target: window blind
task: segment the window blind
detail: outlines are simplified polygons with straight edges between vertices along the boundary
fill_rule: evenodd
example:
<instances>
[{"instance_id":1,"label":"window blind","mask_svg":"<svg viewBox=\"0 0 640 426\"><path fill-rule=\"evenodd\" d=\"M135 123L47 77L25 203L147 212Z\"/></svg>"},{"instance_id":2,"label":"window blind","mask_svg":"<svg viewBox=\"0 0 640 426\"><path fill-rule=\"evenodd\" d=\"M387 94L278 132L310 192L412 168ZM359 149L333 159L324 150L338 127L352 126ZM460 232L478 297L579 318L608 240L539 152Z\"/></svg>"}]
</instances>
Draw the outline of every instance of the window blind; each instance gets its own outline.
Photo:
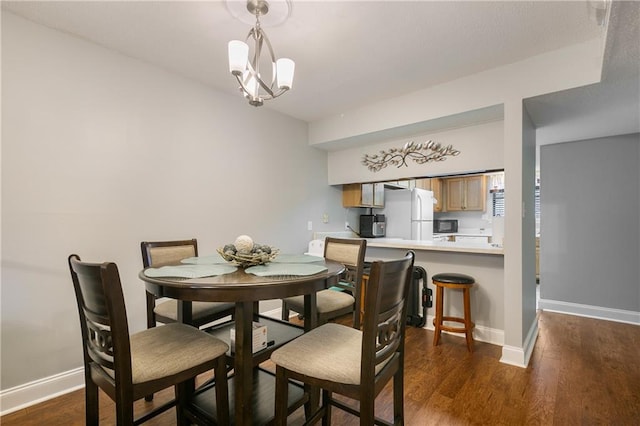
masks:
<instances>
[{"instance_id":1,"label":"window blind","mask_svg":"<svg viewBox=\"0 0 640 426\"><path fill-rule=\"evenodd\" d=\"M499 216L504 218L505 214L504 189L499 189L501 190L496 190L492 191L492 216L495 217Z\"/></svg>"}]
</instances>

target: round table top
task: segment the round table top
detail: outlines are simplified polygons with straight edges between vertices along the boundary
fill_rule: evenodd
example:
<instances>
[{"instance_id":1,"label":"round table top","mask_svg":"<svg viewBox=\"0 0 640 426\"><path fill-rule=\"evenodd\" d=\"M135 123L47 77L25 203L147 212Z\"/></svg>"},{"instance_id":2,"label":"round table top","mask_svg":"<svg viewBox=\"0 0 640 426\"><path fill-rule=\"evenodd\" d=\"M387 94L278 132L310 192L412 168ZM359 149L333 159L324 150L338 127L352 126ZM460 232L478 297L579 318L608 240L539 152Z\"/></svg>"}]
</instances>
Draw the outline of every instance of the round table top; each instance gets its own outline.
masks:
<instances>
[{"instance_id":1,"label":"round table top","mask_svg":"<svg viewBox=\"0 0 640 426\"><path fill-rule=\"evenodd\" d=\"M345 271L344 264L318 257L318 261L311 264L326 266L327 270L313 275L290 275L260 276L245 272L244 268L239 267L235 272L209 277L187 279L172 277L150 277L144 274L144 270L139 273L139 278L144 281L148 291L159 297L168 297L182 300L199 301L236 302L276 299L315 292L324 289L327 285L326 281L333 279Z\"/></svg>"}]
</instances>

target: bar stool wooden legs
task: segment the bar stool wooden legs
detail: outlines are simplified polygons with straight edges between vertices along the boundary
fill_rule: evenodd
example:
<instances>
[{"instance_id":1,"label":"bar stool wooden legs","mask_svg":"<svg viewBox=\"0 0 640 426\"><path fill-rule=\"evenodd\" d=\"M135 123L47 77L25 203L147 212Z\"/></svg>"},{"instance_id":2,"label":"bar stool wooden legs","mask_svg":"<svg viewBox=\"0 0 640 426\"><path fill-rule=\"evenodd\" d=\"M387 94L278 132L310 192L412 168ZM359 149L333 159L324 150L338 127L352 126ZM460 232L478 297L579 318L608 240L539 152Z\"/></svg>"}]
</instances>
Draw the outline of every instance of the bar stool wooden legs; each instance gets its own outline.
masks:
<instances>
[{"instance_id":1,"label":"bar stool wooden legs","mask_svg":"<svg viewBox=\"0 0 640 426\"><path fill-rule=\"evenodd\" d=\"M466 275L454 273L441 273L433 276L432 281L436 289L436 311L433 323L435 328L433 345L437 346L440 340L441 332L446 331L465 334L467 343L467 347L470 352L473 352L473 339L472 332L475 325L471 320L470 297L470 289L475 283L474 278ZM444 288L457 289L463 290L464 318L447 316L444 316L443 310L444 302ZM461 327L448 326L443 323L446 322L458 322L464 325Z\"/></svg>"}]
</instances>

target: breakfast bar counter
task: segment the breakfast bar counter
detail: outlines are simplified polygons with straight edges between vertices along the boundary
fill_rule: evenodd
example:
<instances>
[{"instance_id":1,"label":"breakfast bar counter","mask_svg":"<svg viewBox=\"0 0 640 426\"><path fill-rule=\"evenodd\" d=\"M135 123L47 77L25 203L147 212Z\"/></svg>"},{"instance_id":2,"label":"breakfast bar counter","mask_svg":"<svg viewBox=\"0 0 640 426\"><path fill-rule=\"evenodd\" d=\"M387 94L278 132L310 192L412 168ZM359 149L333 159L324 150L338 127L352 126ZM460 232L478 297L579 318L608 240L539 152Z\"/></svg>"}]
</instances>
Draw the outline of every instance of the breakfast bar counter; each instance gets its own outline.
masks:
<instances>
[{"instance_id":1,"label":"breakfast bar counter","mask_svg":"<svg viewBox=\"0 0 640 426\"><path fill-rule=\"evenodd\" d=\"M504 253L502 247L495 247L487 243L463 242L438 242L416 241L386 238L367 239L366 260L371 261L378 259L386 260L402 257L408 249L416 252L415 264L426 269L428 287L435 293L431 280L435 274L452 272L465 274L474 277L477 284L472 289L471 305L472 319L476 324L473 337L477 340L504 346L504 287L509 284L504 282ZM445 311L452 316L461 316L463 307L461 295L453 294L445 300ZM432 320L434 315L435 299L432 307L428 308L426 328L433 329Z\"/></svg>"},{"instance_id":2,"label":"breakfast bar counter","mask_svg":"<svg viewBox=\"0 0 640 426\"><path fill-rule=\"evenodd\" d=\"M366 247L393 248L420 251L431 251L461 253L470 253L492 255L503 256L504 252L503 247L496 244L474 242L468 241L451 242L447 241L430 241L408 240L397 238L368 238Z\"/></svg>"}]
</instances>

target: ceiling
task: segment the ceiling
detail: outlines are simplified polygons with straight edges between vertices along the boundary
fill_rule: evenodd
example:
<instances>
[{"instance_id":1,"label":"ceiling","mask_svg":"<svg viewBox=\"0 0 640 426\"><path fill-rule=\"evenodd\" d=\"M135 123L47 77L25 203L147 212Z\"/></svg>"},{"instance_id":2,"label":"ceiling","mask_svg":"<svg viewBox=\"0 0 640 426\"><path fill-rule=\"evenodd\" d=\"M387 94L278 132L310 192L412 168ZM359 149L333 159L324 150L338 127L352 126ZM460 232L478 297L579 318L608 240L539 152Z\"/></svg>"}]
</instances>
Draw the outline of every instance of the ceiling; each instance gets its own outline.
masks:
<instances>
[{"instance_id":1,"label":"ceiling","mask_svg":"<svg viewBox=\"0 0 640 426\"><path fill-rule=\"evenodd\" d=\"M263 106L309 122L356 108L365 104L408 93L604 35L604 28L591 19L587 1L444 1L315 1L293 0L289 18L283 23L272 25L265 21L263 26L273 45L277 57L290 57L296 61L296 74L292 90L276 100L266 102ZM90 41L198 81L232 96L240 96L235 79L229 74L226 56L228 40L245 38L250 26L233 17L225 1L95 1L47 2L3 1L1 7L36 22ZM606 44L604 83L592 87L542 96L527 101L527 108L546 142L557 137L556 126L560 126L562 138L573 137L569 128L585 126L580 117L588 117L588 127L597 127L594 116L609 111L631 111L622 128L639 130L638 111L640 56L638 52L640 2L617 2L613 4ZM273 11L282 7L282 0L272 0Z\"/></svg>"}]
</instances>

